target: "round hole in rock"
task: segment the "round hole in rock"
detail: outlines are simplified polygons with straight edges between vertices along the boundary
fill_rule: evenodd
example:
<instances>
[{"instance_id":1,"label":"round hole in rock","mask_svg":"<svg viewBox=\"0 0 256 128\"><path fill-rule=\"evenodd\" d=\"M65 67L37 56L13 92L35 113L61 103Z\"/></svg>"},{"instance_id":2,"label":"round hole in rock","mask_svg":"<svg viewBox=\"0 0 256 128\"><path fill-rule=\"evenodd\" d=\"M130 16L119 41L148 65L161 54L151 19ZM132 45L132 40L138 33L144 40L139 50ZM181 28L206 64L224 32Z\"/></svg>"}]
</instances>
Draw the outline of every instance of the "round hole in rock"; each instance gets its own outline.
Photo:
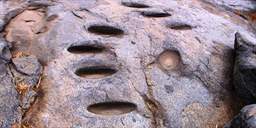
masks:
<instances>
[{"instance_id":1,"label":"round hole in rock","mask_svg":"<svg viewBox=\"0 0 256 128\"><path fill-rule=\"evenodd\" d=\"M110 115L108 116L115 115L119 115L128 113L133 111L138 107L135 104L127 102L101 102L103 103L99 103L93 104L89 106L88 106L87 110L92 113L100 115Z\"/></svg>"},{"instance_id":2,"label":"round hole in rock","mask_svg":"<svg viewBox=\"0 0 256 128\"><path fill-rule=\"evenodd\" d=\"M75 74L81 77L91 79L97 79L109 76L114 74L118 71L116 70L115 69L103 66L92 66L90 67L86 67L80 68L75 71Z\"/></svg>"},{"instance_id":3,"label":"round hole in rock","mask_svg":"<svg viewBox=\"0 0 256 128\"><path fill-rule=\"evenodd\" d=\"M129 7L136 8L149 8L150 6L140 3L132 2L122 2L122 5Z\"/></svg>"},{"instance_id":4,"label":"round hole in rock","mask_svg":"<svg viewBox=\"0 0 256 128\"><path fill-rule=\"evenodd\" d=\"M89 32L97 34L106 35L120 35L124 34L124 31L118 28L112 26L104 25L93 25L89 27L88 30Z\"/></svg>"},{"instance_id":5,"label":"round hole in rock","mask_svg":"<svg viewBox=\"0 0 256 128\"><path fill-rule=\"evenodd\" d=\"M104 51L105 48L100 46L88 45L79 45L75 46L72 46L67 49L70 53L78 54L87 53L99 53L103 51Z\"/></svg>"},{"instance_id":6,"label":"round hole in rock","mask_svg":"<svg viewBox=\"0 0 256 128\"><path fill-rule=\"evenodd\" d=\"M163 52L159 55L158 60L159 63L164 69L169 70L177 69L179 67L181 60L180 54L177 51L167 50Z\"/></svg>"},{"instance_id":7,"label":"round hole in rock","mask_svg":"<svg viewBox=\"0 0 256 128\"><path fill-rule=\"evenodd\" d=\"M160 17L158 18L162 17L166 17L171 16L171 14L166 12L162 12L150 11L144 11L140 13L142 14L142 15L146 17Z\"/></svg>"}]
</instances>

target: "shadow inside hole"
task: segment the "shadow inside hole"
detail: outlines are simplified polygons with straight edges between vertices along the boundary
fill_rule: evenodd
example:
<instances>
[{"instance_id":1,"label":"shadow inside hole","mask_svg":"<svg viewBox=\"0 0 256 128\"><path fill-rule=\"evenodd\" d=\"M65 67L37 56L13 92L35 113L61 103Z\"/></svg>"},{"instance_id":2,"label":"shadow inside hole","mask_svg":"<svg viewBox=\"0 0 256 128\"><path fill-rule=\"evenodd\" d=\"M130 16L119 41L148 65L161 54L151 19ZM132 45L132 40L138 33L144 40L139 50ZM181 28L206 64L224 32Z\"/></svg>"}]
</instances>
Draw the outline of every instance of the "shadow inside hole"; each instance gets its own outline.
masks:
<instances>
[{"instance_id":1,"label":"shadow inside hole","mask_svg":"<svg viewBox=\"0 0 256 128\"><path fill-rule=\"evenodd\" d=\"M166 17L171 16L171 14L167 12L163 12L149 11L144 11L140 13L142 14L141 15L145 16L146 17L157 17L155 18Z\"/></svg>"},{"instance_id":2,"label":"shadow inside hole","mask_svg":"<svg viewBox=\"0 0 256 128\"><path fill-rule=\"evenodd\" d=\"M149 8L150 6L140 3L132 2L122 2L122 5L129 7L136 8Z\"/></svg>"},{"instance_id":3,"label":"shadow inside hole","mask_svg":"<svg viewBox=\"0 0 256 128\"><path fill-rule=\"evenodd\" d=\"M91 45L78 45L76 46L72 46L67 49L70 53L78 54L87 53L99 53L104 51L105 49L104 47Z\"/></svg>"},{"instance_id":4,"label":"shadow inside hole","mask_svg":"<svg viewBox=\"0 0 256 128\"><path fill-rule=\"evenodd\" d=\"M87 110L92 113L100 115L110 115L108 116L115 115L119 115L128 113L133 111L137 109L137 106L135 104L127 102L101 102L103 103L99 103L93 104L89 106L88 106Z\"/></svg>"},{"instance_id":5,"label":"shadow inside hole","mask_svg":"<svg viewBox=\"0 0 256 128\"><path fill-rule=\"evenodd\" d=\"M167 26L170 28L176 30L191 30L192 28L193 27L187 24L172 24Z\"/></svg>"},{"instance_id":6,"label":"shadow inside hole","mask_svg":"<svg viewBox=\"0 0 256 128\"><path fill-rule=\"evenodd\" d=\"M93 25L89 27L88 30L89 32L102 35L120 35L124 34L124 31L118 28L112 26L102 25Z\"/></svg>"},{"instance_id":7,"label":"shadow inside hole","mask_svg":"<svg viewBox=\"0 0 256 128\"><path fill-rule=\"evenodd\" d=\"M75 74L81 77L91 79L97 79L109 76L114 74L118 71L116 70L108 67L102 66L95 66L91 67L86 67L80 68L75 71Z\"/></svg>"}]
</instances>

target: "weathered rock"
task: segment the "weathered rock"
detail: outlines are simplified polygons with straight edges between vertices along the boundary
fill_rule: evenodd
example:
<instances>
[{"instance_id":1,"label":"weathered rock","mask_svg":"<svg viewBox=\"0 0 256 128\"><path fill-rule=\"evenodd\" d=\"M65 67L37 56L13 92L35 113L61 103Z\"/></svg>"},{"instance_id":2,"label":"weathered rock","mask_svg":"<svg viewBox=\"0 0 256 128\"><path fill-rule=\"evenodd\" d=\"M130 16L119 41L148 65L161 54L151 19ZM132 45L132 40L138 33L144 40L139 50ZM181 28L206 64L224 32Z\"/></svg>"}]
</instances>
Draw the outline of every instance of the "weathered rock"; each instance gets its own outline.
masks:
<instances>
[{"instance_id":1,"label":"weathered rock","mask_svg":"<svg viewBox=\"0 0 256 128\"><path fill-rule=\"evenodd\" d=\"M237 30L241 30L247 33L254 33L247 20L241 18L235 14L221 10L201 1L175 0L75 0L48 0L25 1L9 1L2 4L11 7L4 13L3 17L8 16L15 6L10 6L14 4L27 5L22 7L23 11L12 18L6 25L4 32L7 41L12 44L13 63L10 67L17 90L19 94L22 119L22 126L36 128L56 128L60 127L83 128L97 128L101 127L126 128L164 128L195 127L204 128L221 127L233 117L239 104L232 95L231 76L232 76L234 35ZM42 72L43 79L39 76ZM39 61L45 67L41 67Z\"/></svg>"},{"instance_id":2,"label":"weathered rock","mask_svg":"<svg viewBox=\"0 0 256 128\"><path fill-rule=\"evenodd\" d=\"M23 11L26 6L27 8L27 2L23 0L17 1L11 1L4 0L0 1L0 32L2 32L6 24L8 24L9 21Z\"/></svg>"},{"instance_id":3,"label":"weathered rock","mask_svg":"<svg viewBox=\"0 0 256 128\"><path fill-rule=\"evenodd\" d=\"M256 39L254 39L245 35L241 35L240 33L236 33L235 38L236 36L235 43L235 57L234 76L234 82L233 82L236 89L237 94L248 104L255 103L256 101L256 54Z\"/></svg>"},{"instance_id":4,"label":"weathered rock","mask_svg":"<svg viewBox=\"0 0 256 128\"><path fill-rule=\"evenodd\" d=\"M3 20L0 20L0 30L1 32L4 28L4 24L5 25Z\"/></svg>"},{"instance_id":5,"label":"weathered rock","mask_svg":"<svg viewBox=\"0 0 256 128\"><path fill-rule=\"evenodd\" d=\"M204 0L216 6L217 7L221 7L225 9L226 10L231 11L241 16L241 18L243 18L249 20L251 22L252 28L254 28L256 31L256 1L254 0Z\"/></svg>"},{"instance_id":6,"label":"weathered rock","mask_svg":"<svg viewBox=\"0 0 256 128\"><path fill-rule=\"evenodd\" d=\"M64 124L68 127L100 127L104 126L113 127L166 127L171 128L192 126L199 127L211 127L222 126L234 116L231 102L230 77L232 73L231 66L233 40L235 31L243 28L220 16L214 15L206 11L200 6L193 6L194 10L186 7L174 8L175 2L171 3L163 0L144 3L153 8L144 8L128 7L117 1L96 2L94 6L85 10L73 11L60 11L59 4L49 7L50 13L60 17L48 32L44 33L34 41L34 49L44 49L31 52L45 63L44 79L40 88L42 96L37 99L34 105L27 113L23 121L29 126L36 127L60 127ZM186 31L176 31L166 27L165 23L169 18L186 19L191 25L199 24L199 26ZM70 52L66 50L75 45L86 46L99 46L107 49L100 52L86 51ZM118 102L119 108L114 107L108 102ZM176 54L160 54L169 51ZM184 2L184 4L190 5L192 3ZM133 103L137 106L134 111ZM171 18L170 14L176 14ZM117 111L112 113L110 109ZM230 113L225 115L221 113Z\"/></svg>"},{"instance_id":7,"label":"weathered rock","mask_svg":"<svg viewBox=\"0 0 256 128\"><path fill-rule=\"evenodd\" d=\"M21 123L21 119L22 115L21 114L21 110L19 106L19 96L15 88L15 84L13 81L12 76L10 71L5 72L7 73L1 75L0 78L0 116L0 127L3 128L9 128L13 125L18 124L20 125ZM7 68L7 67L8 66L4 67Z\"/></svg>"},{"instance_id":8,"label":"weathered rock","mask_svg":"<svg viewBox=\"0 0 256 128\"><path fill-rule=\"evenodd\" d=\"M40 64L35 56L25 56L23 57L19 57L12 59L12 61L15 66L16 70L20 72L21 73L23 73L30 76L37 75L37 76L40 75L42 69L41 64Z\"/></svg>"},{"instance_id":9,"label":"weathered rock","mask_svg":"<svg viewBox=\"0 0 256 128\"><path fill-rule=\"evenodd\" d=\"M6 42L1 38L0 39L0 75L3 75L7 73L7 69L6 65L9 61L10 62L11 55L8 47Z\"/></svg>"},{"instance_id":10,"label":"weathered rock","mask_svg":"<svg viewBox=\"0 0 256 128\"><path fill-rule=\"evenodd\" d=\"M210 2L211 2L211 3L219 5L231 10L234 10L244 12L255 12L256 10L256 1L252 0L227 0L229 1L225 0L204 0Z\"/></svg>"},{"instance_id":11,"label":"weathered rock","mask_svg":"<svg viewBox=\"0 0 256 128\"><path fill-rule=\"evenodd\" d=\"M21 117L19 103L19 97L17 92L15 88L15 83L14 83L11 71L9 69L9 65L7 64L10 60L10 56L9 50L6 43L1 38L0 41L0 127L3 128L9 128L16 124L20 125L21 123Z\"/></svg>"},{"instance_id":12,"label":"weathered rock","mask_svg":"<svg viewBox=\"0 0 256 128\"><path fill-rule=\"evenodd\" d=\"M225 128L255 128L256 126L256 105L254 104L246 106L245 107L241 109L240 113L236 116L235 117L230 123L225 126Z\"/></svg>"},{"instance_id":13,"label":"weathered rock","mask_svg":"<svg viewBox=\"0 0 256 128\"><path fill-rule=\"evenodd\" d=\"M14 18L14 19L10 21L5 30L6 34L6 40L13 43L13 53L15 50L15 52L19 51L20 52L28 52L31 45L32 40L35 38L36 34L38 34L45 30L42 29L46 26L44 24L46 19L45 18L44 12L42 12L39 10L25 10Z\"/></svg>"},{"instance_id":14,"label":"weathered rock","mask_svg":"<svg viewBox=\"0 0 256 128\"><path fill-rule=\"evenodd\" d=\"M9 49L9 47L5 40L4 39L0 37L0 56L1 62L0 63L3 64L10 62L11 57L11 53Z\"/></svg>"},{"instance_id":15,"label":"weathered rock","mask_svg":"<svg viewBox=\"0 0 256 128\"><path fill-rule=\"evenodd\" d=\"M34 102L37 95L38 84L39 84L41 77L42 67L35 56L21 56L12 59L13 65L12 71L16 86L16 88L20 95L20 101L21 99L20 105L24 112L28 109L29 109L30 105Z\"/></svg>"}]
</instances>

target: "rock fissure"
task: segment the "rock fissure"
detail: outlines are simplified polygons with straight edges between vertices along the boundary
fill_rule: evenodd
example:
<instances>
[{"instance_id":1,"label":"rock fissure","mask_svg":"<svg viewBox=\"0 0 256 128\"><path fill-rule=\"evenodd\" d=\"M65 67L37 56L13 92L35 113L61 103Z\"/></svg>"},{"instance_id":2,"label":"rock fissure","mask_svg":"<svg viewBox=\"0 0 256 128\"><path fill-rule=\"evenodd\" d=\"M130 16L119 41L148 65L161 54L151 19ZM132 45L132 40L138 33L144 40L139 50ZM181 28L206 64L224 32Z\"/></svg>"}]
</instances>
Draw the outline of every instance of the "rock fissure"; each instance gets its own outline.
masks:
<instances>
[{"instance_id":1,"label":"rock fissure","mask_svg":"<svg viewBox=\"0 0 256 128\"><path fill-rule=\"evenodd\" d=\"M165 119L164 114L165 116L164 109L161 105L154 97L153 90L153 86L154 86L151 79L150 75L148 71L150 68L148 66L144 66L141 61L141 65L143 66L143 72L146 84L147 84L148 90L146 95L142 95L144 102L147 107L152 114L152 119L151 121L153 128L161 128L165 127Z\"/></svg>"}]
</instances>

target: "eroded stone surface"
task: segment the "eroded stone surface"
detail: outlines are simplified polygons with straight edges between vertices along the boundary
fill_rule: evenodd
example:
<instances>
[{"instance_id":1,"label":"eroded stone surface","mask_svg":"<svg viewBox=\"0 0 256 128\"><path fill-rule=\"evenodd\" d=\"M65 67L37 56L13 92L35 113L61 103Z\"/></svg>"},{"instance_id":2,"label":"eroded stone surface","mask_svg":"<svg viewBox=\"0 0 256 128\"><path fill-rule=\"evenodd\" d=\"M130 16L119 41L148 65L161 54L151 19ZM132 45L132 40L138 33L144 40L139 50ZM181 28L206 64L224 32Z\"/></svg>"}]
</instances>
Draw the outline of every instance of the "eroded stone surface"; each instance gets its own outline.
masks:
<instances>
[{"instance_id":1,"label":"eroded stone surface","mask_svg":"<svg viewBox=\"0 0 256 128\"><path fill-rule=\"evenodd\" d=\"M7 10L0 18L6 25L4 32L6 39L12 46L13 63L8 63L16 89L16 94L19 98L19 105L23 111L17 114L22 117L22 126L40 128L76 127L87 128L110 127L121 128L155 128L200 127L204 128L221 127L235 115L239 102L235 100L231 83L233 60L233 49L235 34L238 30L251 34L254 32L247 20L235 14L226 12L206 3L196 0L189 1L149 0L145 1L141 0L104 0L100 1L94 0L87 1L83 0L75 0L33 1L25 1L1 2L0 10ZM69 47L79 45L105 48L96 52L70 52ZM168 24L184 27L191 26L187 29L171 29ZM94 77L81 77L77 70L83 68L83 73ZM23 11L10 11L8 7L19 8ZM114 107L107 103L123 103ZM143 3L145 8L138 8L139 3ZM6 15L12 19L7 24ZM114 72L105 72L107 69L114 69ZM173 51L169 54L164 54L166 51Z\"/></svg>"},{"instance_id":2,"label":"eroded stone surface","mask_svg":"<svg viewBox=\"0 0 256 128\"><path fill-rule=\"evenodd\" d=\"M235 10L241 11L244 12L255 12L256 10L256 4L255 6L256 2L253 0L240 0L242 1L232 0L227 1L225 0L205 0L211 2L215 4L217 4L230 9Z\"/></svg>"},{"instance_id":3,"label":"eroded stone surface","mask_svg":"<svg viewBox=\"0 0 256 128\"><path fill-rule=\"evenodd\" d=\"M42 69L40 64L35 56L30 56L26 57L26 56L24 57L19 57L12 59L12 61L14 64L16 68L16 70L20 72L20 73L24 73L24 74L32 76L33 75L39 75Z\"/></svg>"},{"instance_id":4,"label":"eroded stone surface","mask_svg":"<svg viewBox=\"0 0 256 128\"><path fill-rule=\"evenodd\" d=\"M19 99L21 100L20 105L23 110L23 114L24 113L28 110L31 105L35 100L37 95L37 92L41 77L42 67L35 56L20 56L12 59L13 65L11 65L12 69L12 72L16 86L16 89L17 91L20 95Z\"/></svg>"},{"instance_id":5,"label":"eroded stone surface","mask_svg":"<svg viewBox=\"0 0 256 128\"><path fill-rule=\"evenodd\" d=\"M251 35L246 35L238 33L236 33L235 48L236 57L234 69L234 85L238 94L247 104L251 104L256 102L255 97L256 99L256 90L255 86L256 82L256 53L255 55L256 49L256 39L252 37L249 36Z\"/></svg>"},{"instance_id":6,"label":"eroded stone surface","mask_svg":"<svg viewBox=\"0 0 256 128\"><path fill-rule=\"evenodd\" d=\"M6 54L10 53L9 52L6 42L1 39L0 42L0 57L1 55L0 62L0 107L0 127L3 128L8 128L14 126L15 124L20 125L21 121L21 113L20 115L21 110L19 106L19 96L15 88L15 83L14 83L12 74L9 67L8 63L10 60L10 56Z\"/></svg>"},{"instance_id":7,"label":"eroded stone surface","mask_svg":"<svg viewBox=\"0 0 256 128\"><path fill-rule=\"evenodd\" d=\"M35 38L36 34L40 33L40 31L43 31L44 23L44 13L39 11L33 10L26 10L20 14L13 19L11 21L7 26L5 30L6 32L6 39L8 42L12 42L14 47L13 46L14 51L16 51L25 52L29 50L31 46L32 40Z\"/></svg>"},{"instance_id":8,"label":"eroded stone surface","mask_svg":"<svg viewBox=\"0 0 256 128\"><path fill-rule=\"evenodd\" d=\"M256 109L255 104L251 104L253 105L248 105L241 109L240 113L236 116L235 117L230 123L225 126L225 128L252 128L256 127Z\"/></svg>"},{"instance_id":9,"label":"eroded stone surface","mask_svg":"<svg viewBox=\"0 0 256 128\"><path fill-rule=\"evenodd\" d=\"M243 18L249 20L254 22L251 22L253 28L256 29L256 22L255 24L256 18L256 1L254 0L223 0L204 0L218 7L221 7L229 11L231 11L239 15Z\"/></svg>"}]
</instances>

